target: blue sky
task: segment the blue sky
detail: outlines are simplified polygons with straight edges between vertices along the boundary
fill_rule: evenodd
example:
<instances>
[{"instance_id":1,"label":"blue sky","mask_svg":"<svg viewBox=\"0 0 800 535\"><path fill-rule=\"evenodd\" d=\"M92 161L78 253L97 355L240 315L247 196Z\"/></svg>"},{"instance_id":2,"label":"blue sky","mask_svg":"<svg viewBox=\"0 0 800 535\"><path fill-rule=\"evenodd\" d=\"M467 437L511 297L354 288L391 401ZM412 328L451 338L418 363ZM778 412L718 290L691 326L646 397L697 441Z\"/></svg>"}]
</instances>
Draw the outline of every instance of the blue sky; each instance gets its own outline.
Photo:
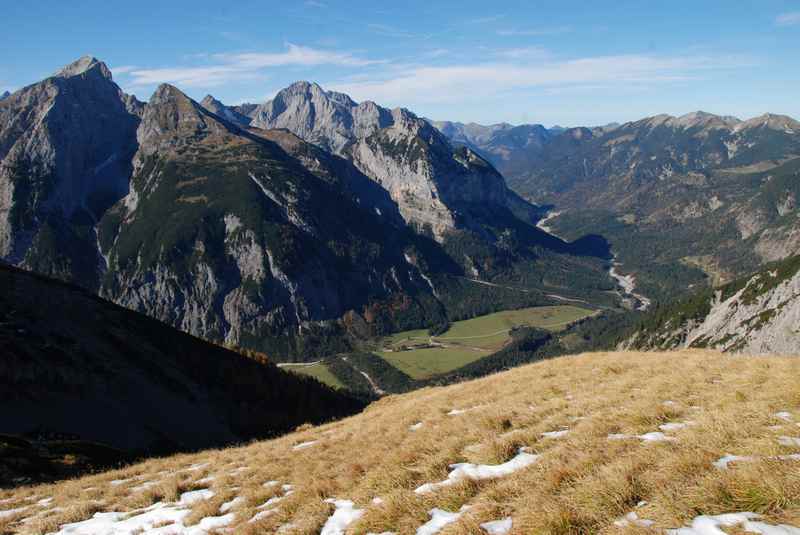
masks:
<instances>
[{"instance_id":1,"label":"blue sky","mask_svg":"<svg viewBox=\"0 0 800 535\"><path fill-rule=\"evenodd\" d=\"M67 1L42 0L35 2L4 1L0 35L0 90L17 88L41 79L81 55L92 54L108 63L121 87L146 101L159 82L171 82L198 100L209 92L226 103L262 102L293 81L305 79L349 94L357 100L373 100L385 106L403 106L429 118L465 121L589 125L629 120L659 113L681 114L699 109L746 118L769 111L800 117L800 2L776 1L546 1L495 2L464 0L455 2L423 1L392 2L319 0L210 2L85 0Z\"/></svg>"}]
</instances>

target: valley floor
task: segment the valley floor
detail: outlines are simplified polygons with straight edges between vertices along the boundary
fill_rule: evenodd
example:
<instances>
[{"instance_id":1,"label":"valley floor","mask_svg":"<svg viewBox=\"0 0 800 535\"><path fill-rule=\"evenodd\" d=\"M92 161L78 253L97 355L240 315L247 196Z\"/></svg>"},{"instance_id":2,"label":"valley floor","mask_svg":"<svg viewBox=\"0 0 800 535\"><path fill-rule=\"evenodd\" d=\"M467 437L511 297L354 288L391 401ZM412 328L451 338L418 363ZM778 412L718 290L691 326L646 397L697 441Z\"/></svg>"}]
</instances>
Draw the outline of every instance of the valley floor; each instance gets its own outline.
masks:
<instances>
[{"instance_id":1,"label":"valley floor","mask_svg":"<svg viewBox=\"0 0 800 535\"><path fill-rule=\"evenodd\" d=\"M685 351L668 353L595 353L547 360L469 382L382 398L357 416L318 427L306 426L285 437L244 446L148 461L124 469L60 483L0 492L0 532L41 533L223 533L351 534L386 533L429 535L479 534L672 533L683 535L730 533L796 534L800 525L800 399L797 388L800 359L779 357L735 357L707 351Z\"/></svg>"}]
</instances>

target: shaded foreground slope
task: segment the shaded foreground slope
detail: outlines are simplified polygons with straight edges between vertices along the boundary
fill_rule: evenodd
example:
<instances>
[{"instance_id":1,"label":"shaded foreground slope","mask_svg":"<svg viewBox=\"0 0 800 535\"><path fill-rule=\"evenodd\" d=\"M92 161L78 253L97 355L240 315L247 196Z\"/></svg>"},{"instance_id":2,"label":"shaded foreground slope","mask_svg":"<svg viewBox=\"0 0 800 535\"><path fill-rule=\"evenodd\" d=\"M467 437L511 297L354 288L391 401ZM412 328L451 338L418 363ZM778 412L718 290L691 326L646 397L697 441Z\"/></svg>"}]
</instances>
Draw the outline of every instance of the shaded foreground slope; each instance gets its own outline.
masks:
<instances>
[{"instance_id":1,"label":"shaded foreground slope","mask_svg":"<svg viewBox=\"0 0 800 535\"><path fill-rule=\"evenodd\" d=\"M471 382L383 398L358 416L320 427L310 427L281 438L241 447L154 460L122 470L60 484L0 493L0 508L16 511L5 518L7 531L56 532L64 522L85 522L70 529L138 525L142 533L151 533L154 525L175 533L205 533L215 526L239 533L344 533L396 532L400 534L431 533L417 530L433 517L451 521L439 534L486 533L479 525L500 520L513 534L622 533L657 533L687 525L698 515L751 511L767 523L800 525L800 464L797 460L800 410L796 387L800 360L789 358L730 357L704 350L666 353L595 353L544 361ZM91 517L95 511L132 512L126 520L110 515ZM166 524L149 520L158 515L171 515ZM646 528L641 519L655 522Z\"/></svg>"},{"instance_id":2,"label":"shaded foreground slope","mask_svg":"<svg viewBox=\"0 0 800 535\"><path fill-rule=\"evenodd\" d=\"M39 448L56 447L58 452L91 462L92 452L109 462L140 454L167 453L211 447L284 432L306 422L321 422L355 412L361 404L318 383L283 372L271 364L218 347L178 331L159 322L110 303L76 287L6 266L0 266L0 401L0 434L13 435L0 441L0 484L23 475L36 478L64 476L80 468L74 460L64 467L55 454L50 461L13 448Z\"/></svg>"}]
</instances>

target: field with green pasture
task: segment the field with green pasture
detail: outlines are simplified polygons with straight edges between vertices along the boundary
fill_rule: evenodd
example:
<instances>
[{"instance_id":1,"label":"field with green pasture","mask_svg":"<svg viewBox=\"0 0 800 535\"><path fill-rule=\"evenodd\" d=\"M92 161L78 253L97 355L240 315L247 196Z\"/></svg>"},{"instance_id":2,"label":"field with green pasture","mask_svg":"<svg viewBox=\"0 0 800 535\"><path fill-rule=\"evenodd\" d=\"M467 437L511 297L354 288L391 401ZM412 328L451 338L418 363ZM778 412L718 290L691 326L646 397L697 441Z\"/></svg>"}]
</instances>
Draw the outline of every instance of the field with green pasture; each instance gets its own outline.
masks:
<instances>
[{"instance_id":1,"label":"field with green pasture","mask_svg":"<svg viewBox=\"0 0 800 535\"><path fill-rule=\"evenodd\" d=\"M324 362L318 362L310 365L304 364L285 364L281 365L281 369L288 371L313 377L319 381L334 388L346 388L337 377L332 374Z\"/></svg>"},{"instance_id":2,"label":"field with green pasture","mask_svg":"<svg viewBox=\"0 0 800 535\"><path fill-rule=\"evenodd\" d=\"M415 379L423 379L456 369L498 351L510 340L510 331L515 327L527 326L556 331L561 330L571 323L593 314L591 310L571 305L556 305L503 311L453 323L445 333L431 337L426 329L410 330L384 338L381 350L374 352L393 366Z\"/></svg>"}]
</instances>

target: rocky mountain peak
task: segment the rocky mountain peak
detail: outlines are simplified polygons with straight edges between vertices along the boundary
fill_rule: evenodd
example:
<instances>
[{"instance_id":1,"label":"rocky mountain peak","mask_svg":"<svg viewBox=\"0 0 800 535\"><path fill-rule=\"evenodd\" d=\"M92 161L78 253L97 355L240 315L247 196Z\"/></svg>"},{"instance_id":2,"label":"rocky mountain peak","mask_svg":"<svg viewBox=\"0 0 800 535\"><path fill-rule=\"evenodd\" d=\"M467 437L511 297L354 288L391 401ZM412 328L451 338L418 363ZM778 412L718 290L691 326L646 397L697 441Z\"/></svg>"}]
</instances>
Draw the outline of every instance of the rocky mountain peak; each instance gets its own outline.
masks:
<instances>
[{"instance_id":1,"label":"rocky mountain peak","mask_svg":"<svg viewBox=\"0 0 800 535\"><path fill-rule=\"evenodd\" d=\"M782 131L788 134L800 134L800 122L788 116L779 114L765 113L765 114L755 117L737 124L735 128L736 132L758 128L766 128L772 130Z\"/></svg>"},{"instance_id":2,"label":"rocky mountain peak","mask_svg":"<svg viewBox=\"0 0 800 535\"><path fill-rule=\"evenodd\" d=\"M86 55L71 63L54 73L54 77L65 78L69 78L81 75L90 71L99 73L104 78L112 81L112 74L105 63L89 55Z\"/></svg>"},{"instance_id":3,"label":"rocky mountain peak","mask_svg":"<svg viewBox=\"0 0 800 535\"><path fill-rule=\"evenodd\" d=\"M157 151L173 149L196 137L206 138L212 135L226 135L236 128L220 121L199 104L171 84L161 84L157 89L144 109L141 123L137 132L137 139L140 145L140 153L147 155Z\"/></svg>"},{"instance_id":4,"label":"rocky mountain peak","mask_svg":"<svg viewBox=\"0 0 800 535\"><path fill-rule=\"evenodd\" d=\"M670 123L676 127L691 128L699 126L706 127L728 128L736 124L741 121L735 117L725 116L720 116L702 111L695 111L673 119Z\"/></svg>"},{"instance_id":5,"label":"rocky mountain peak","mask_svg":"<svg viewBox=\"0 0 800 535\"><path fill-rule=\"evenodd\" d=\"M225 105L210 94L204 97L200 104L205 109L231 122L241 125L249 125L252 119L236 109Z\"/></svg>"},{"instance_id":6,"label":"rocky mountain peak","mask_svg":"<svg viewBox=\"0 0 800 535\"><path fill-rule=\"evenodd\" d=\"M200 105L209 110L209 106L224 106L221 102L211 95L208 94L201 100Z\"/></svg>"},{"instance_id":7,"label":"rocky mountain peak","mask_svg":"<svg viewBox=\"0 0 800 535\"><path fill-rule=\"evenodd\" d=\"M10 96L10 92L8 91L6 91L1 94L0 95L0 100L3 100L9 97Z\"/></svg>"}]
</instances>

